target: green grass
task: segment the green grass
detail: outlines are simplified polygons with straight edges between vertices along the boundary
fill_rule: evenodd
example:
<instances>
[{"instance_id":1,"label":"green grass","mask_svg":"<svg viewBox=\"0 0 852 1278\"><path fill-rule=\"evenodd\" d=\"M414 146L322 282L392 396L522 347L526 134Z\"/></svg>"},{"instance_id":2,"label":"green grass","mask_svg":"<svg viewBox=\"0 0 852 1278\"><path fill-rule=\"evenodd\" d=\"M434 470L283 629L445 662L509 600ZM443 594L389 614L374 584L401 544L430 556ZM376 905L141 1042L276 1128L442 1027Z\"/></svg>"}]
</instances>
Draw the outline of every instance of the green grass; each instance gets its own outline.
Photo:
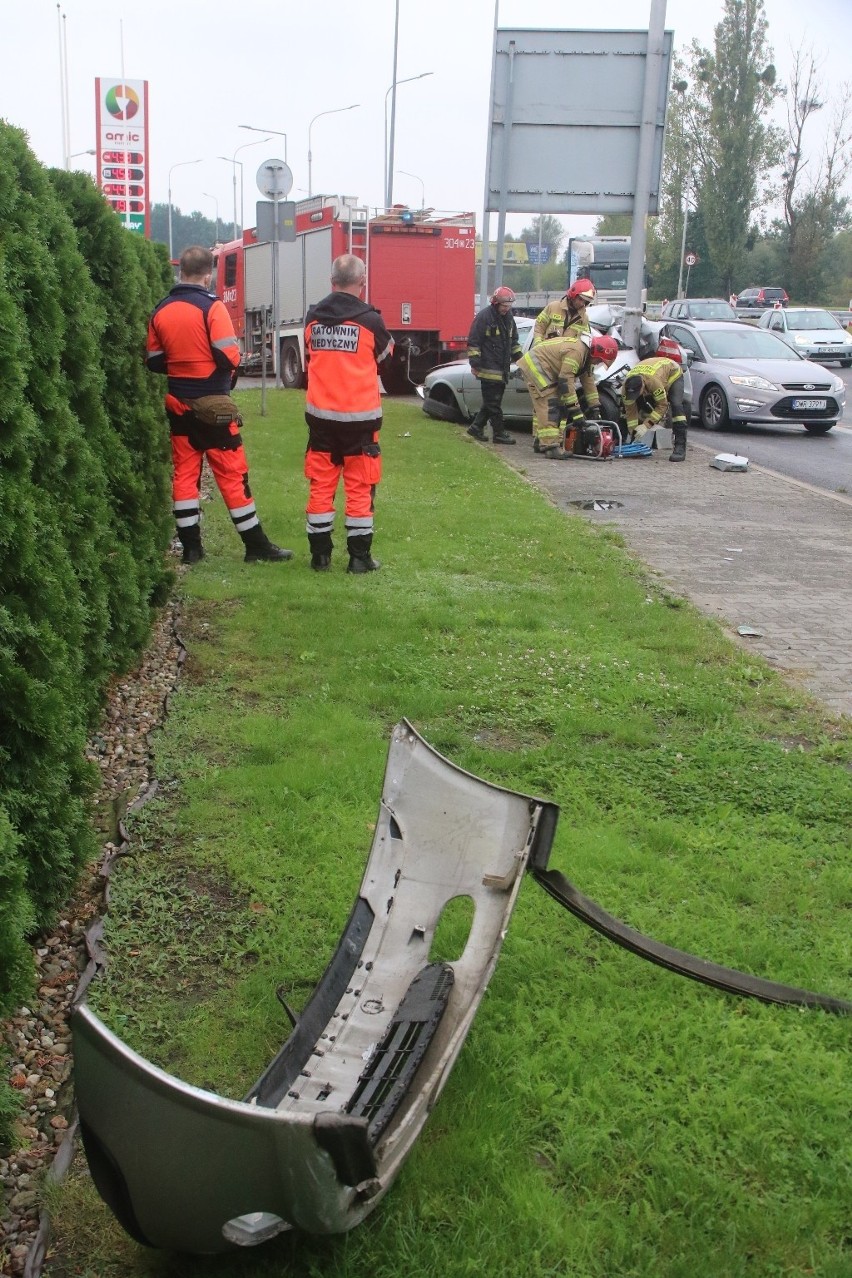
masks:
<instances>
[{"instance_id":1,"label":"green grass","mask_svg":"<svg viewBox=\"0 0 852 1278\"><path fill-rule=\"evenodd\" d=\"M325 967L357 891L372 836L391 725L404 715L452 761L497 783L554 799L563 809L551 861L609 911L659 939L739 968L848 997L852 736L682 600L669 596L613 536L555 508L496 456L451 426L427 421L414 403L388 403L383 437L386 475L377 500L378 575L347 577L341 512L332 572L309 572L303 512L301 395L281 393L261 420L251 391L246 436L259 510L270 536L299 552L293 564L247 566L218 496L205 514L206 559L186 576L183 632L190 654L169 721L156 740L161 793L132 823L136 852L116 873L108 931L112 965L91 998L97 1012L133 1046L180 1077L239 1098L289 1032L275 987L300 1008ZM345 1238L286 1237L252 1253L200 1261L145 1252L124 1237L94 1193L81 1165L56 1194L56 1275L127 1276L417 1275L602 1278L723 1278L851 1274L848 1020L729 998L645 964L575 922L530 881L525 882L492 984L441 1101L393 1190L367 1222Z\"/></svg>"}]
</instances>

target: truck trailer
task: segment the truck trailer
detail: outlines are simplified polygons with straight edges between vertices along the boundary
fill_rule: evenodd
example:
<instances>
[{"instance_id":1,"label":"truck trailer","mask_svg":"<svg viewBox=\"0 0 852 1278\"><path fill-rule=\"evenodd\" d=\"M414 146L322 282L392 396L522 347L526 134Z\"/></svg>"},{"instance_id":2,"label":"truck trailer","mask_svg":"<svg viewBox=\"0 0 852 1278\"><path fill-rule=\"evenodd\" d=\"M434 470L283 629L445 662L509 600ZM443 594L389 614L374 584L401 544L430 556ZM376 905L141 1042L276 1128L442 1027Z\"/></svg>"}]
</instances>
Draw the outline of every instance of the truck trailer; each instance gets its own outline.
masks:
<instances>
[{"instance_id":1,"label":"truck trailer","mask_svg":"<svg viewBox=\"0 0 852 1278\"><path fill-rule=\"evenodd\" d=\"M403 206L373 213L350 197L316 196L296 202L295 240L277 242L279 291L277 348L282 385L291 389L304 385L304 322L309 307L330 292L331 262L343 252L361 257L367 268L365 299L379 310L395 341L394 361L381 377L388 393L402 393L420 382L428 369L465 351L472 321L475 273L475 220L472 212L437 217L432 210L411 210ZM249 230L241 239L215 247L215 292L230 313L243 350L245 371L261 371L265 351L268 368L275 350L273 335L273 242L258 242L255 231Z\"/></svg>"}]
</instances>

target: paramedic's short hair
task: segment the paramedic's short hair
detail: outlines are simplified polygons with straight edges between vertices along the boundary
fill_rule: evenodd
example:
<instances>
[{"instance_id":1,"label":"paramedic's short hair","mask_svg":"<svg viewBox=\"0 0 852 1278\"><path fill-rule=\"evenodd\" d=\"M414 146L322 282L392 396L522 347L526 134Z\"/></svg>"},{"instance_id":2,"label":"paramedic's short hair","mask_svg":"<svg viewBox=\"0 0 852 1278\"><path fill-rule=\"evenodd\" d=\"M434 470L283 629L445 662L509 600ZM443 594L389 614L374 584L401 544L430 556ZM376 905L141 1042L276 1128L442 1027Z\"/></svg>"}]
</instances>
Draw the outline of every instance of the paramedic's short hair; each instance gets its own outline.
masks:
<instances>
[{"instance_id":1,"label":"paramedic's short hair","mask_svg":"<svg viewBox=\"0 0 852 1278\"><path fill-rule=\"evenodd\" d=\"M179 262L181 276L187 278L198 278L212 273L213 267L213 255L210 250L200 245L193 245L186 248L181 255Z\"/></svg>"},{"instance_id":2,"label":"paramedic's short hair","mask_svg":"<svg viewBox=\"0 0 852 1278\"><path fill-rule=\"evenodd\" d=\"M362 282L366 276L366 268L364 262L359 258L350 254L345 254L336 258L332 264L331 283L339 288L346 288Z\"/></svg>"}]
</instances>

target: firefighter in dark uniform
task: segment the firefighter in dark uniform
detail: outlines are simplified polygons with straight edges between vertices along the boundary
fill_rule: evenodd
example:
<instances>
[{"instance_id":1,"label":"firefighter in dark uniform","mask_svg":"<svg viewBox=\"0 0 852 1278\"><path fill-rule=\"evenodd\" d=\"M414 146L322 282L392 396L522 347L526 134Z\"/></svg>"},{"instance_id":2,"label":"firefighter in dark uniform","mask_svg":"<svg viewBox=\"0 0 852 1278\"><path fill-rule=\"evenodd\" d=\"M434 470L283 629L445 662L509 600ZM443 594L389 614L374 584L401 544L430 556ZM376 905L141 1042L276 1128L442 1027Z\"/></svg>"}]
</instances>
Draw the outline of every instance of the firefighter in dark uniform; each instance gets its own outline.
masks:
<instances>
[{"instance_id":1,"label":"firefighter in dark uniform","mask_svg":"<svg viewBox=\"0 0 852 1278\"><path fill-rule=\"evenodd\" d=\"M640 441L648 431L659 425L670 412L673 437L673 449L668 460L679 463L686 459L687 423L684 408L684 384L682 368L676 361L663 357L646 359L633 367L622 388L626 424L636 441Z\"/></svg>"},{"instance_id":2,"label":"firefighter in dark uniform","mask_svg":"<svg viewBox=\"0 0 852 1278\"><path fill-rule=\"evenodd\" d=\"M200 479L205 456L245 549L245 562L291 560L292 552L273 545L261 527L249 484L248 466L240 432L242 423L236 403L229 396L240 362L239 346L227 309L209 290L213 272L213 254L203 246L190 246L180 257L180 280L154 310L148 326L146 360L149 371L167 374L168 384L165 406L170 426L173 464L173 501L178 537L183 549L182 562L192 564L203 558L200 522Z\"/></svg>"},{"instance_id":3,"label":"firefighter in dark uniform","mask_svg":"<svg viewBox=\"0 0 852 1278\"><path fill-rule=\"evenodd\" d=\"M587 307L593 304L596 296L596 290L590 280L581 277L575 281L558 301L549 304L540 312L535 321L532 346L536 345L542 341L565 335L569 329L574 329L577 335L590 332L590 327L587 315Z\"/></svg>"},{"instance_id":4,"label":"firefighter in dark uniform","mask_svg":"<svg viewBox=\"0 0 852 1278\"><path fill-rule=\"evenodd\" d=\"M467 354L472 373L479 380L483 403L467 431L472 437L485 442L485 426L490 420L494 444L514 445L516 439L504 429L502 401L512 362L517 362L522 354L516 324L511 310L516 294L510 289L501 285L492 295L489 304L476 315L469 334Z\"/></svg>"},{"instance_id":5,"label":"firefighter in dark uniform","mask_svg":"<svg viewBox=\"0 0 852 1278\"><path fill-rule=\"evenodd\" d=\"M306 515L312 568L320 572L330 569L335 497L342 476L345 495L345 522L350 573L363 574L377 570L381 564L372 557L375 491L381 477L379 434L382 423L379 372L392 355L394 344L379 312L359 297L366 285L366 266L360 258L346 253L333 261L331 277L332 292L310 308L306 316L305 345L307 390L305 414L309 432L304 471L310 486Z\"/></svg>"}]
</instances>

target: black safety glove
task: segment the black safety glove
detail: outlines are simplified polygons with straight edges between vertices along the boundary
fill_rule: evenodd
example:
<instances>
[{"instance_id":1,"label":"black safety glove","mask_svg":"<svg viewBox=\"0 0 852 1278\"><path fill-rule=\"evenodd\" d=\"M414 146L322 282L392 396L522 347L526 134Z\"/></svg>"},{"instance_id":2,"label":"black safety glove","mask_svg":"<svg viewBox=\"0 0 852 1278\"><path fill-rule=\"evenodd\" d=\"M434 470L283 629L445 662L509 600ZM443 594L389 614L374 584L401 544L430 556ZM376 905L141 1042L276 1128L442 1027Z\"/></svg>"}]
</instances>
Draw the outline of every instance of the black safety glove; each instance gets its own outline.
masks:
<instances>
[{"instance_id":1,"label":"black safety glove","mask_svg":"<svg viewBox=\"0 0 852 1278\"><path fill-rule=\"evenodd\" d=\"M586 419L593 421L600 421L602 418L601 410L599 405L595 406L589 407L586 413Z\"/></svg>"}]
</instances>

